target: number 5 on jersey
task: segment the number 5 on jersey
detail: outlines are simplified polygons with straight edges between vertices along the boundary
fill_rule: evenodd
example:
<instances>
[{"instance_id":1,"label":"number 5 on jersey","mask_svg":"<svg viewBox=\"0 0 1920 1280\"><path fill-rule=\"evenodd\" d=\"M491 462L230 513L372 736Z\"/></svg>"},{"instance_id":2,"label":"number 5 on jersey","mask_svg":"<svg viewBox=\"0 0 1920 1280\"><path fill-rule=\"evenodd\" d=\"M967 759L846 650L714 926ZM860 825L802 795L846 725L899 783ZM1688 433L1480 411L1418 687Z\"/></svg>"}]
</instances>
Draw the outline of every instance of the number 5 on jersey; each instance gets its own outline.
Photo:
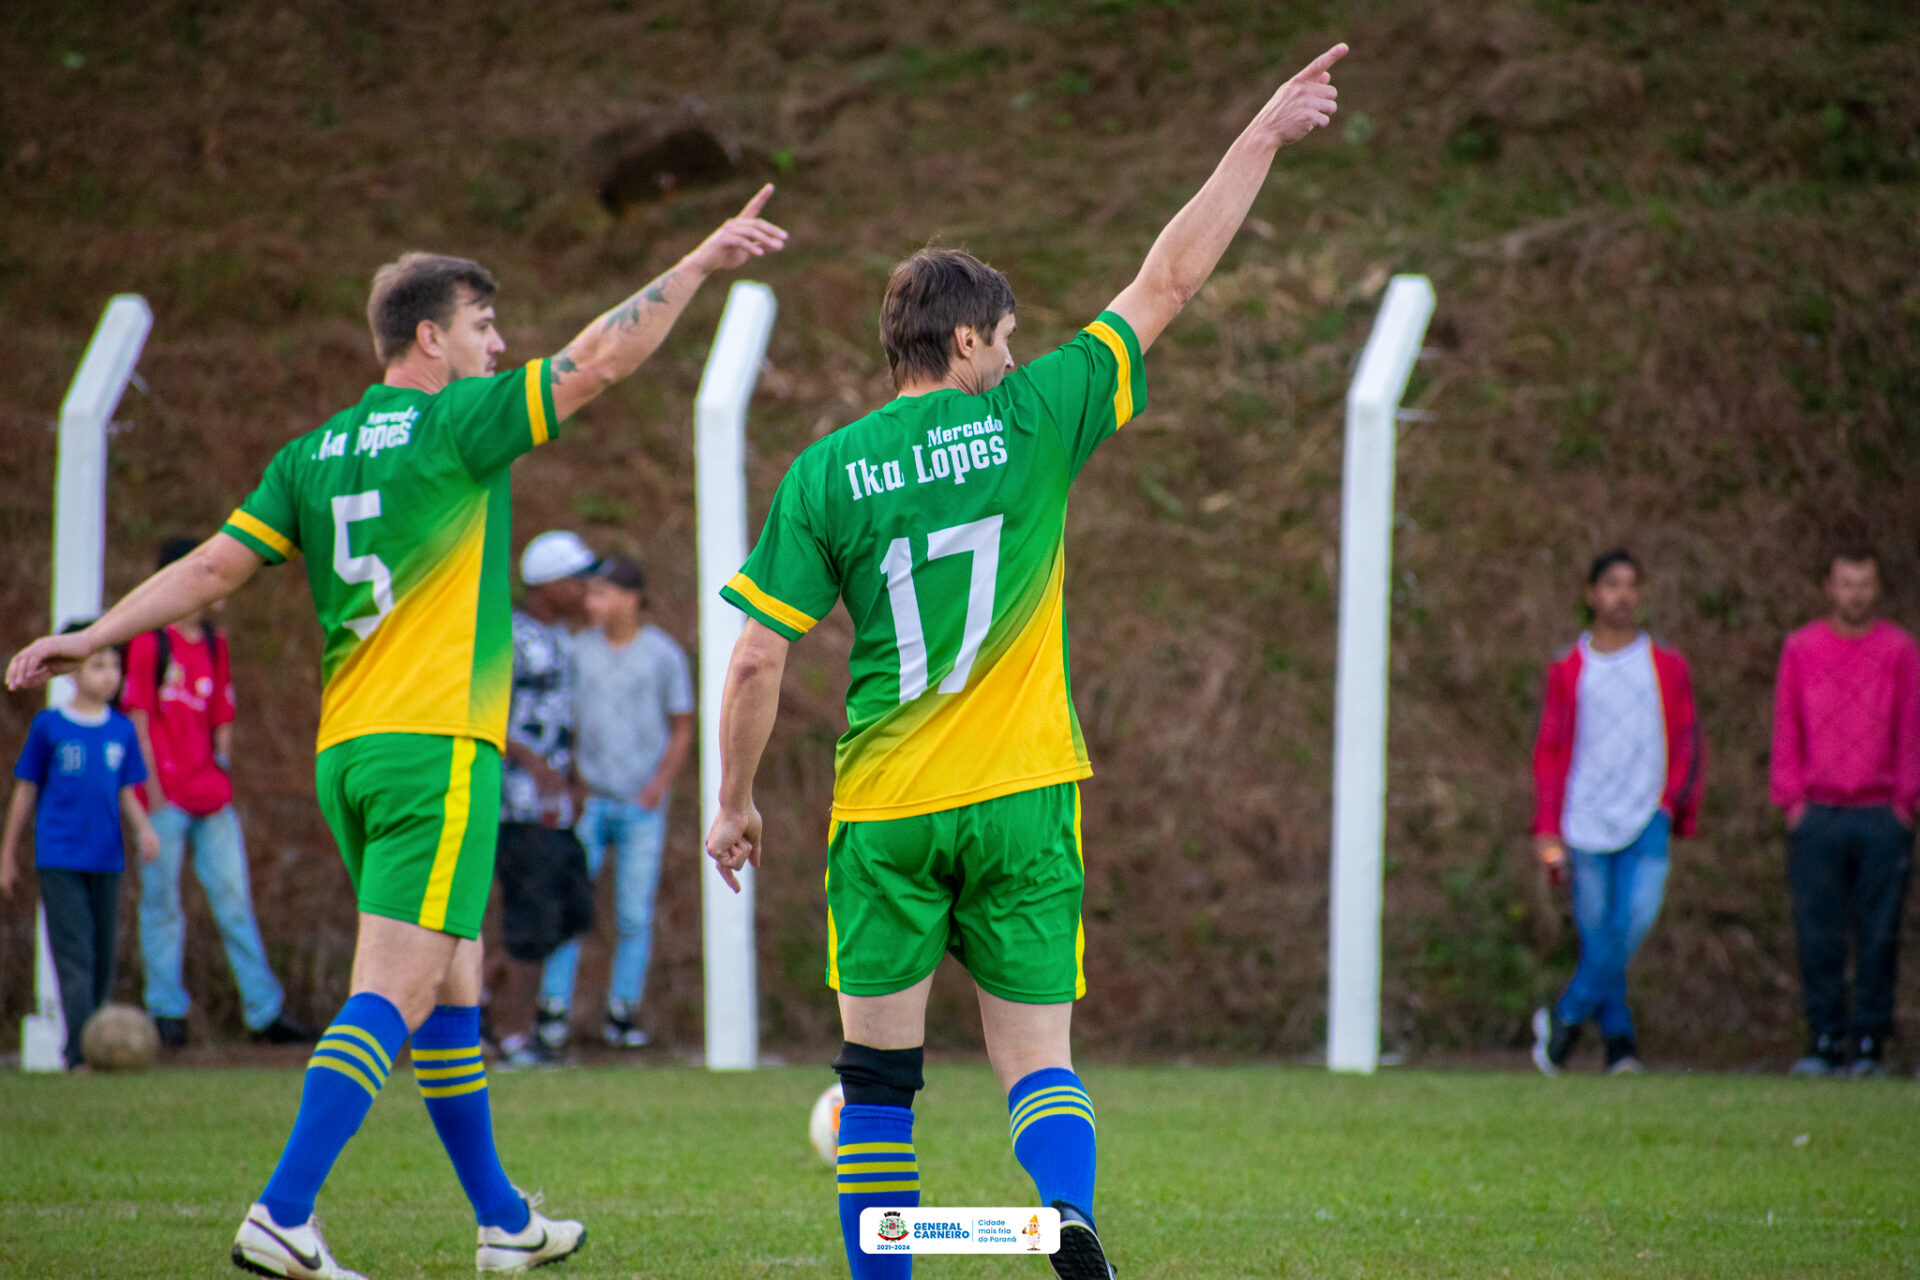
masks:
<instances>
[{"instance_id":1,"label":"number 5 on jersey","mask_svg":"<svg viewBox=\"0 0 1920 1280\"><path fill-rule=\"evenodd\" d=\"M348 619L344 624L365 640L377 628L394 606L391 574L384 562L375 554L351 555L350 526L354 523L379 517L382 511L381 496L378 490L332 497L332 510L334 519L333 566L338 576L349 584L371 583L376 611L374 616Z\"/></svg>"},{"instance_id":2,"label":"number 5 on jersey","mask_svg":"<svg viewBox=\"0 0 1920 1280\"><path fill-rule=\"evenodd\" d=\"M972 556L968 597L961 645L953 667L937 688L941 694L958 694L967 687L973 664L992 623L1003 516L997 515L936 531L928 535L928 561L964 553ZM899 699L903 705L926 693L928 683L928 658L925 634L912 576L913 566L910 538L900 537L891 542L880 568L886 579L900 658Z\"/></svg>"}]
</instances>

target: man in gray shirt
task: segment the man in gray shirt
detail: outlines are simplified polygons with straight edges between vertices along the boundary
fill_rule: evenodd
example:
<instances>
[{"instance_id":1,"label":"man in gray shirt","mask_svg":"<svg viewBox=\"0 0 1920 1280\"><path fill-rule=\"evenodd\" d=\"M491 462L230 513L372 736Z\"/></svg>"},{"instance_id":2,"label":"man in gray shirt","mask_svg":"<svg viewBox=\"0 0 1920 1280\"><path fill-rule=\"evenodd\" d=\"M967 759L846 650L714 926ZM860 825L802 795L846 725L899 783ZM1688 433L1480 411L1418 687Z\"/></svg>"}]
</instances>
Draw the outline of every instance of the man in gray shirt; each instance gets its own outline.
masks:
<instances>
[{"instance_id":1,"label":"man in gray shirt","mask_svg":"<svg viewBox=\"0 0 1920 1280\"><path fill-rule=\"evenodd\" d=\"M626 557L611 556L602 561L587 584L586 611L591 627L574 637L572 659L575 708L575 763L588 794L577 830L586 847L590 871L597 877L607 851L614 850L617 943L612 962L604 1038L615 1047L641 1047L648 1039L636 1023L650 951L654 901L658 884L671 785L685 764L692 743L694 703L687 657L677 642L650 622L642 567ZM546 961L540 1000L541 1036L555 1047L565 1042L578 959L578 942L567 942Z\"/></svg>"}]
</instances>

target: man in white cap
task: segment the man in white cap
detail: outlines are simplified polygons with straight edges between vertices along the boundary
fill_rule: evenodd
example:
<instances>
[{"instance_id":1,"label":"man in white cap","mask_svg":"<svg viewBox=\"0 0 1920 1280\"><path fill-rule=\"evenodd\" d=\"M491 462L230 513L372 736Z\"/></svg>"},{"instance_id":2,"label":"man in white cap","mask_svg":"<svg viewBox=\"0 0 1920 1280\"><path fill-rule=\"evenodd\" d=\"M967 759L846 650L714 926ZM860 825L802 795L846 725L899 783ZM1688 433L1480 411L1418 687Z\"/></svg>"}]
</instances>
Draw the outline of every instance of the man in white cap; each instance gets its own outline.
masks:
<instances>
[{"instance_id":1,"label":"man in white cap","mask_svg":"<svg viewBox=\"0 0 1920 1280\"><path fill-rule=\"evenodd\" d=\"M512 613L513 663L512 689L502 773L501 810L496 870L501 896L504 947L512 962L502 1001L507 1014L495 1023L506 1065L524 1067L552 1064L557 1056L546 1042L534 1035L534 990L540 966L559 945L592 923L592 899L585 852L575 836L574 716L571 671L573 630L584 623L585 583L598 561L584 541L571 531L547 531L530 540L519 562L524 594Z\"/></svg>"}]
</instances>

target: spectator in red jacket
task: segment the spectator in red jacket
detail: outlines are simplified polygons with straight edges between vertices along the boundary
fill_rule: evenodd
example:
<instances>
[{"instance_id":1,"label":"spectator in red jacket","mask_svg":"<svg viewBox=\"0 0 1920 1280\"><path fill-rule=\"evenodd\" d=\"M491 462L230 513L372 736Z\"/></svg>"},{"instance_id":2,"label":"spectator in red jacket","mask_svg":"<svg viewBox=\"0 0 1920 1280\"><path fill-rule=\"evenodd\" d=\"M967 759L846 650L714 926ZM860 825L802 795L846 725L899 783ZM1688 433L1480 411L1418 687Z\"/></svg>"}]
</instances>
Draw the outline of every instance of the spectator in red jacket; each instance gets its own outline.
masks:
<instances>
[{"instance_id":1,"label":"spectator in red jacket","mask_svg":"<svg viewBox=\"0 0 1920 1280\"><path fill-rule=\"evenodd\" d=\"M160 856L141 867L139 923L146 1006L166 1047L184 1046L190 1000L181 975L186 925L178 886L188 845L240 992L244 1022L254 1040L273 1043L313 1042L315 1034L284 1014L284 995L267 962L254 916L244 838L234 806L230 772L233 699L226 639L207 616L195 615L157 632L142 634L129 643L123 704L136 729L149 774L142 798L160 842ZM191 552L197 544L192 539L174 539L161 547L158 563L161 568Z\"/></svg>"},{"instance_id":2,"label":"spectator in red jacket","mask_svg":"<svg viewBox=\"0 0 1920 1280\"><path fill-rule=\"evenodd\" d=\"M1880 586L1878 561L1871 548L1844 549L1830 559L1824 586L1831 614L1792 633L1784 644L1777 680L1770 796L1785 816L1789 832L1788 878L1792 895L1810 1052L1792 1067L1794 1074L1884 1075L1883 1053L1893 1026L1897 952L1920 798L1920 649L1912 635L1875 615ZM1855 978L1850 1018L1845 973L1849 932L1855 949Z\"/></svg>"},{"instance_id":3,"label":"spectator in red jacket","mask_svg":"<svg viewBox=\"0 0 1920 1280\"><path fill-rule=\"evenodd\" d=\"M1642 1070L1627 1000L1626 971L1662 906L1670 835L1692 836L1701 791L1703 755L1687 665L1679 654L1654 643L1640 625L1641 566L1627 550L1612 550L1595 559L1587 578L1586 600L1592 628L1548 670L1543 715L1534 753L1536 851L1551 873L1569 876L1581 951L1575 975L1557 1005L1536 1012L1534 1061L1548 1075L1563 1069L1587 1019L1597 1019L1610 1073Z\"/></svg>"}]
</instances>

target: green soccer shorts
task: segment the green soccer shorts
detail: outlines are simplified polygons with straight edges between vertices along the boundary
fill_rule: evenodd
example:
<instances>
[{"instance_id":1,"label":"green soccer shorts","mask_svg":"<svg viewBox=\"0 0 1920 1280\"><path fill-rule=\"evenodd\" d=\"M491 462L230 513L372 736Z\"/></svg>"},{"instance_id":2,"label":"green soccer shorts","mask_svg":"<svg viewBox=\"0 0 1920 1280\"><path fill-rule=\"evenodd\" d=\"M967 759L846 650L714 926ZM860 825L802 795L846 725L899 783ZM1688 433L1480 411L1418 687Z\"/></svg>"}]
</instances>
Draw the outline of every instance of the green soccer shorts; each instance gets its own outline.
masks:
<instances>
[{"instance_id":1,"label":"green soccer shorts","mask_svg":"<svg viewBox=\"0 0 1920 1280\"><path fill-rule=\"evenodd\" d=\"M829 833L827 985L850 996L880 996L908 989L934 972L944 952L952 952L981 988L1002 999L1035 1004L1069 1002L1085 994L1081 911L1084 877L1078 785L1063 783L930 814L883 821L836 822Z\"/></svg>"},{"instance_id":2,"label":"green soccer shorts","mask_svg":"<svg viewBox=\"0 0 1920 1280\"><path fill-rule=\"evenodd\" d=\"M501 755L491 744L471 738L409 733L386 733L351 738L320 753L315 769L320 808L337 842L362 912L412 923L463 938L478 938L492 880L501 800Z\"/></svg>"}]
</instances>

